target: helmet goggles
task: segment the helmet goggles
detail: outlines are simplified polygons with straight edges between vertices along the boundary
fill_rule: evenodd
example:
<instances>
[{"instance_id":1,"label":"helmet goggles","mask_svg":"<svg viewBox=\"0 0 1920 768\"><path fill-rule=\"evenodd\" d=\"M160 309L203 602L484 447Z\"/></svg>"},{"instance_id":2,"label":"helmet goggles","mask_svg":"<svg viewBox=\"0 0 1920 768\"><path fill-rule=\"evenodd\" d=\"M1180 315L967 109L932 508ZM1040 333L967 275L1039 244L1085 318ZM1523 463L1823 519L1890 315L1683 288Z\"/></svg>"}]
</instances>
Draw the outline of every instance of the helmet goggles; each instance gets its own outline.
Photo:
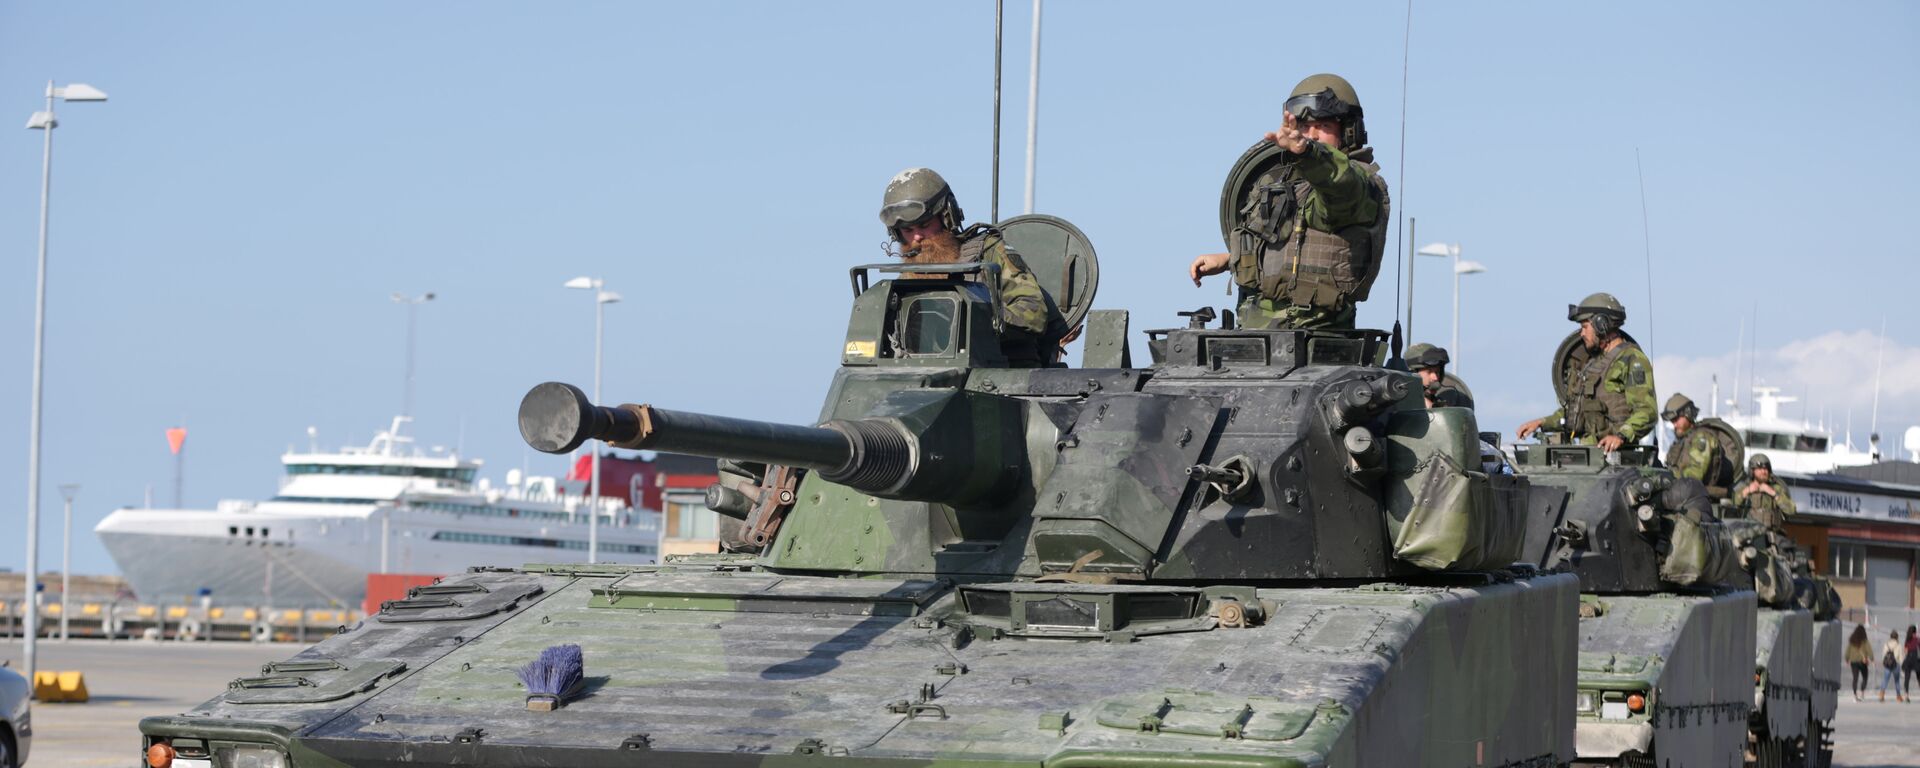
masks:
<instances>
[{"instance_id":1,"label":"helmet goggles","mask_svg":"<svg viewBox=\"0 0 1920 768\"><path fill-rule=\"evenodd\" d=\"M939 212L937 207L924 201L916 200L904 200L884 206L881 210L880 218L884 226L891 231L920 224Z\"/></svg>"},{"instance_id":2,"label":"helmet goggles","mask_svg":"<svg viewBox=\"0 0 1920 768\"><path fill-rule=\"evenodd\" d=\"M1330 87L1314 93L1302 94L1289 98L1283 105L1284 112L1301 121L1342 119L1350 114L1352 107L1336 96Z\"/></svg>"}]
</instances>

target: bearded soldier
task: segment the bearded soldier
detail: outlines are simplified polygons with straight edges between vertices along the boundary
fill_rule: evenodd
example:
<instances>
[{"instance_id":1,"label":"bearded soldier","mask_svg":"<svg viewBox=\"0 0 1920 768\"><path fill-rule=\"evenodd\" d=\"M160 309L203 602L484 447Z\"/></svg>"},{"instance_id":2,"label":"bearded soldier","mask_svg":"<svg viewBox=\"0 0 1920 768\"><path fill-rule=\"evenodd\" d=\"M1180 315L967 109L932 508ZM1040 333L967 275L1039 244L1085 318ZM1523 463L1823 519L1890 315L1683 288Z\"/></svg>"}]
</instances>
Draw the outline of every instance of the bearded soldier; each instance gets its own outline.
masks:
<instances>
[{"instance_id":1,"label":"bearded soldier","mask_svg":"<svg viewBox=\"0 0 1920 768\"><path fill-rule=\"evenodd\" d=\"M1041 288L1018 254L1007 246L997 229L981 222L963 228L964 216L948 183L936 172L927 168L910 168L896 175L886 188L880 218L895 242L899 243L902 261L912 264L966 263L983 261L999 266L997 287L1000 303L1002 351L1014 367L1037 367L1052 363L1057 356L1059 340L1065 335L1064 321L1051 306Z\"/></svg>"},{"instance_id":2,"label":"bearded soldier","mask_svg":"<svg viewBox=\"0 0 1920 768\"><path fill-rule=\"evenodd\" d=\"M1624 306L1608 293L1596 293L1569 307L1568 320L1579 323L1578 342L1560 363L1562 407L1549 416L1520 425L1516 435L1522 439L1546 426L1579 441L1597 443L1603 450L1612 452L1627 444L1636 442L1651 431L1656 415L1654 380L1651 362L1633 340L1621 330L1627 315Z\"/></svg>"},{"instance_id":3,"label":"bearded soldier","mask_svg":"<svg viewBox=\"0 0 1920 768\"><path fill-rule=\"evenodd\" d=\"M1428 408L1447 407L1461 407L1470 409L1474 407L1471 393L1460 379L1446 372L1445 367L1451 361L1446 349L1429 344L1419 343L1409 348L1404 358L1409 366L1421 379L1426 404Z\"/></svg>"},{"instance_id":4,"label":"bearded soldier","mask_svg":"<svg viewBox=\"0 0 1920 768\"><path fill-rule=\"evenodd\" d=\"M1190 276L1198 287L1201 278L1232 269L1239 288L1239 316L1243 328L1354 328L1356 304L1366 299L1379 270L1389 216L1389 192L1368 147L1362 109L1353 86L1337 75L1321 74L1301 80L1285 103L1281 129L1267 134L1230 174L1227 206L1238 208L1226 230L1229 252L1200 255L1190 264ZM1267 162L1262 154L1278 148L1278 161L1250 180L1247 189L1236 189L1236 177L1249 161Z\"/></svg>"},{"instance_id":5,"label":"bearded soldier","mask_svg":"<svg viewBox=\"0 0 1920 768\"><path fill-rule=\"evenodd\" d=\"M1771 461L1765 454L1757 453L1748 461L1748 476L1741 481L1733 494L1733 503L1749 518L1760 522L1779 533L1797 510L1785 484L1772 475Z\"/></svg>"},{"instance_id":6,"label":"bearded soldier","mask_svg":"<svg viewBox=\"0 0 1920 768\"><path fill-rule=\"evenodd\" d=\"M1728 438L1738 434L1718 419L1700 420L1698 406L1684 394L1676 393L1667 402L1660 417L1672 423L1676 438L1665 459L1666 466L1677 475L1701 481L1712 498L1719 500L1728 498L1738 472L1738 458L1730 458L1743 450L1737 441Z\"/></svg>"}]
</instances>

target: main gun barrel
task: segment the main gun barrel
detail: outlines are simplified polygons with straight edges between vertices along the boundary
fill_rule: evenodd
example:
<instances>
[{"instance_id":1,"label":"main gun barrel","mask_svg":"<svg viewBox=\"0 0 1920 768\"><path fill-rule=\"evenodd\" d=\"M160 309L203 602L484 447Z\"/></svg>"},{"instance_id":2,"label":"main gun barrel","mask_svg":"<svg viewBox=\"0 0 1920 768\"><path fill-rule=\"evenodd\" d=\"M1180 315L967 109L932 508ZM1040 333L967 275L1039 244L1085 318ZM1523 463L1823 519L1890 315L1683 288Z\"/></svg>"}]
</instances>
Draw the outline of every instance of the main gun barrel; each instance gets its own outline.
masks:
<instances>
[{"instance_id":1,"label":"main gun barrel","mask_svg":"<svg viewBox=\"0 0 1920 768\"><path fill-rule=\"evenodd\" d=\"M649 405L595 406L579 388L554 381L535 386L522 400L518 417L521 434L530 446L547 453L568 453L590 439L598 439L616 447L662 451L817 470L827 479L865 490L886 490L904 481L913 469L907 438L887 424L866 420L830 422L826 427L799 426L661 409Z\"/></svg>"},{"instance_id":2,"label":"main gun barrel","mask_svg":"<svg viewBox=\"0 0 1920 768\"><path fill-rule=\"evenodd\" d=\"M615 446L766 463L832 472L848 465L855 451L846 434L832 429L781 424L662 409L647 405L599 406L592 404L578 387L550 381L530 389L519 409L519 423L522 435L533 448L548 453L568 453L590 439L598 439Z\"/></svg>"}]
</instances>

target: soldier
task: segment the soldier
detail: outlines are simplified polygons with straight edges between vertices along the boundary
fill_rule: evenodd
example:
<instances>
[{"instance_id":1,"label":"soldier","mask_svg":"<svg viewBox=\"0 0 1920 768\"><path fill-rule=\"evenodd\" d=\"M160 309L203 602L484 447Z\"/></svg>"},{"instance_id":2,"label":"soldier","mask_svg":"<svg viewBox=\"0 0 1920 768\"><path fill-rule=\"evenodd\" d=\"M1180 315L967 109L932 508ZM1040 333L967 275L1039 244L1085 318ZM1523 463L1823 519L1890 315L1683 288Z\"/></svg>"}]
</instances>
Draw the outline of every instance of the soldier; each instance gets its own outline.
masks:
<instances>
[{"instance_id":1,"label":"soldier","mask_svg":"<svg viewBox=\"0 0 1920 768\"><path fill-rule=\"evenodd\" d=\"M1796 511L1796 507L1784 483L1773 476L1770 459L1764 453L1757 453L1748 461L1748 477L1733 492L1733 503L1749 518L1760 522L1778 534L1783 531L1784 526Z\"/></svg>"},{"instance_id":2,"label":"soldier","mask_svg":"<svg viewBox=\"0 0 1920 768\"><path fill-rule=\"evenodd\" d=\"M1684 394L1676 393L1667 402L1660 417L1672 423L1676 438L1665 459L1666 466L1677 475L1701 481L1706 487L1709 496L1716 500L1724 500L1729 496L1737 471L1729 456L1723 435L1715 429L1701 426L1698 406Z\"/></svg>"},{"instance_id":3,"label":"soldier","mask_svg":"<svg viewBox=\"0 0 1920 768\"><path fill-rule=\"evenodd\" d=\"M1231 252L1199 255L1189 267L1196 287L1203 277L1233 269L1240 292L1239 312L1242 327L1315 328L1354 328L1356 303L1365 300L1379 271L1389 217L1389 192L1367 145L1362 109L1353 86L1337 75L1319 74L1299 82L1284 105L1283 125L1264 137L1285 151L1278 171L1259 178L1229 239Z\"/></svg>"},{"instance_id":4,"label":"soldier","mask_svg":"<svg viewBox=\"0 0 1920 768\"><path fill-rule=\"evenodd\" d=\"M1405 357L1408 366L1421 377L1427 408L1446 407L1461 407L1470 409L1474 407L1473 401L1463 382L1446 372L1445 367L1450 361L1448 351L1430 344L1420 343L1409 348Z\"/></svg>"},{"instance_id":5,"label":"soldier","mask_svg":"<svg viewBox=\"0 0 1920 768\"><path fill-rule=\"evenodd\" d=\"M926 264L986 261L999 266L998 292L1001 305L1001 347L1010 364L1019 367L1041 367L1057 359L1060 340L1065 336L1064 320L1053 310L1038 283L1017 253L1008 248L998 231L984 222L963 228L963 214L948 183L936 172L927 168L910 168L896 175L886 188L880 218L891 236L901 247L900 256L904 262Z\"/></svg>"},{"instance_id":6,"label":"soldier","mask_svg":"<svg viewBox=\"0 0 1920 768\"><path fill-rule=\"evenodd\" d=\"M1570 362L1564 369L1563 407L1549 416L1522 424L1516 434L1522 440L1547 424L1577 440L1596 443L1608 453L1641 439L1653 428L1656 411L1652 365L1640 347L1620 330L1627 316L1623 304L1605 292L1589 295L1578 304L1569 306L1568 319L1580 324L1579 335L1582 343L1573 350Z\"/></svg>"}]
</instances>

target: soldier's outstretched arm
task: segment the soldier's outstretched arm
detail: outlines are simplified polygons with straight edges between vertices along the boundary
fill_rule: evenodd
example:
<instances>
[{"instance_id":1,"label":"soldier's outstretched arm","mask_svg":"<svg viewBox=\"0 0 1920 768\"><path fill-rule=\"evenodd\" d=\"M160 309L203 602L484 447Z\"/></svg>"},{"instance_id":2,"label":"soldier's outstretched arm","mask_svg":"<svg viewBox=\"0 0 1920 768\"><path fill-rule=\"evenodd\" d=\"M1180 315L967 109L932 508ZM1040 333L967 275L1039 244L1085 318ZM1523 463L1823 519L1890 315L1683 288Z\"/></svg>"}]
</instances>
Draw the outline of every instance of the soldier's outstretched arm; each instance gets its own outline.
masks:
<instances>
[{"instance_id":1,"label":"soldier's outstretched arm","mask_svg":"<svg viewBox=\"0 0 1920 768\"><path fill-rule=\"evenodd\" d=\"M1196 257L1190 266L1190 276L1196 287L1200 286L1202 278L1226 271L1231 258L1230 253L1210 253Z\"/></svg>"},{"instance_id":2,"label":"soldier's outstretched arm","mask_svg":"<svg viewBox=\"0 0 1920 768\"><path fill-rule=\"evenodd\" d=\"M1322 220L1309 221L1309 225L1324 231L1333 231L1349 226L1363 226L1373 224L1379 214L1379 205L1369 193L1370 173L1365 167L1351 161L1347 155L1320 142L1308 142L1306 149L1295 162L1295 168L1311 187L1320 204L1317 211L1309 210L1308 214Z\"/></svg>"}]
</instances>

